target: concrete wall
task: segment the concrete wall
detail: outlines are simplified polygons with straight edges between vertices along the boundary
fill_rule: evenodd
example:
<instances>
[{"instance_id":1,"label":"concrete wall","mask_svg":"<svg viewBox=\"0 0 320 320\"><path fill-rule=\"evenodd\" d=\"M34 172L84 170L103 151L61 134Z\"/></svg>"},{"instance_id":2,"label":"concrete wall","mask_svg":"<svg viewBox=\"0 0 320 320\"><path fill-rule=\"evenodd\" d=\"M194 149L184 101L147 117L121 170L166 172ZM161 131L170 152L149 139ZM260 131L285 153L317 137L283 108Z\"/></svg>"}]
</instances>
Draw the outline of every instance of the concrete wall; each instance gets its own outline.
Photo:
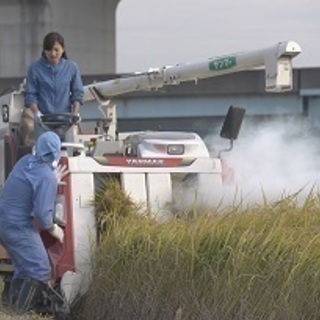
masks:
<instances>
[{"instance_id":1,"label":"concrete wall","mask_svg":"<svg viewBox=\"0 0 320 320\"><path fill-rule=\"evenodd\" d=\"M29 63L41 55L43 38L48 31L59 31L64 37L69 58L77 61L81 70L82 74L89 74L114 73L116 64L116 9L120 0L0 0L0 78L24 76Z\"/></svg>"}]
</instances>

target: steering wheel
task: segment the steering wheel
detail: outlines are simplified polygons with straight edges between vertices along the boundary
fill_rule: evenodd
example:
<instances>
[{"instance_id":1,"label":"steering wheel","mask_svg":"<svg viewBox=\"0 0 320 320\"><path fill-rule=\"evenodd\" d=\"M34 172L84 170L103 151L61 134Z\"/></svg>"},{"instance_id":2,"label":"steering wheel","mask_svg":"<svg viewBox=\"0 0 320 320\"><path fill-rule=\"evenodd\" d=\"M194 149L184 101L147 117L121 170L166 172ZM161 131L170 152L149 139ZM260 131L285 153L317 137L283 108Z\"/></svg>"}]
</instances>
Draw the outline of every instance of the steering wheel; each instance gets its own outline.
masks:
<instances>
[{"instance_id":1,"label":"steering wheel","mask_svg":"<svg viewBox=\"0 0 320 320\"><path fill-rule=\"evenodd\" d=\"M69 130L71 126L78 124L80 121L80 116L75 115L71 113L56 113L54 114L46 114L41 116L41 121L40 123L42 127L46 130L52 131L56 133L61 137L65 135L65 133Z\"/></svg>"}]
</instances>

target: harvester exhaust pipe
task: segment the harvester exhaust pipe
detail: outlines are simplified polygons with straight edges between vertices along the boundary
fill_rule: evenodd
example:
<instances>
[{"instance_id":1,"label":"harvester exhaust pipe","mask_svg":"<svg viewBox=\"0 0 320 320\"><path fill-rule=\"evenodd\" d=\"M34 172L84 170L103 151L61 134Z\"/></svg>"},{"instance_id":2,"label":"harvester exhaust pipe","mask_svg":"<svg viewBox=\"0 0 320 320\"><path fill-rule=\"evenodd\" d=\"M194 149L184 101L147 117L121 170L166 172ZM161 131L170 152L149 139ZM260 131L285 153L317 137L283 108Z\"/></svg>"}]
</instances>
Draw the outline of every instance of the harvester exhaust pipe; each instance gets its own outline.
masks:
<instances>
[{"instance_id":1,"label":"harvester exhaust pipe","mask_svg":"<svg viewBox=\"0 0 320 320\"><path fill-rule=\"evenodd\" d=\"M222 152L227 152L232 150L233 146L233 141L237 139L243 120L245 113L245 109L240 107L230 106L224 121L222 128L220 132L220 137L229 139L230 141L230 147L226 149L221 150L218 156L220 159Z\"/></svg>"}]
</instances>

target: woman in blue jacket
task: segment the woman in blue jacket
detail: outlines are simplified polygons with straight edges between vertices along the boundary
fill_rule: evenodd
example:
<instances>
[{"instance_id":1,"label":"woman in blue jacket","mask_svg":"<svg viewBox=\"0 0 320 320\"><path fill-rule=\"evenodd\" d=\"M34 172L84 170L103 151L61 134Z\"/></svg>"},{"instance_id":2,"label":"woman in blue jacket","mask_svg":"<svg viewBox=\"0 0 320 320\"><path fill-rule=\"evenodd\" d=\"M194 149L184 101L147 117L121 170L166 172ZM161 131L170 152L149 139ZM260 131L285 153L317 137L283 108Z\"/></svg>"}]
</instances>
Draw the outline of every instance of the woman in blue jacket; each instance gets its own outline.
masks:
<instances>
[{"instance_id":1,"label":"woman in blue jacket","mask_svg":"<svg viewBox=\"0 0 320 320\"><path fill-rule=\"evenodd\" d=\"M53 222L53 215L58 183L54 169L60 157L61 142L59 137L54 132L46 132L39 137L36 143L36 150L35 155L29 154L21 158L16 164L6 181L0 196L0 244L4 246L10 256L14 269L14 274L9 293L11 303L17 313L22 314L34 308L41 298L42 291L51 278L51 268L49 258L39 233L34 224L35 220L40 228L46 230L62 243L64 235L63 230Z\"/></svg>"},{"instance_id":2,"label":"woman in blue jacket","mask_svg":"<svg viewBox=\"0 0 320 320\"><path fill-rule=\"evenodd\" d=\"M31 109L34 115L34 119L35 137L37 138L41 133L45 131L41 125L41 115L60 113L71 113L78 117L80 106L83 102L83 86L80 73L78 66L74 61L67 59L64 38L58 32L50 32L44 37L43 44L43 49L41 58L29 66L27 76L26 83L25 106Z\"/></svg>"}]
</instances>

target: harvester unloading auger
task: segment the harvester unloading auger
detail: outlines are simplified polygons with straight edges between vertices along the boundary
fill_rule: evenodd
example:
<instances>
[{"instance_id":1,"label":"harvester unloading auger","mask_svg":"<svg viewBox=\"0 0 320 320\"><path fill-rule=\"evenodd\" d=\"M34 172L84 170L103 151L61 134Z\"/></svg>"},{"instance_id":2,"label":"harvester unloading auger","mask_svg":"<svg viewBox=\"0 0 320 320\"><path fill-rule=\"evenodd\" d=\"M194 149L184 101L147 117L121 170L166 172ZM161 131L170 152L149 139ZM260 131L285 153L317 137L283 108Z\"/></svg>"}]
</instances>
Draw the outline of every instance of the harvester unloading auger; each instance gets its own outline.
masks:
<instances>
[{"instance_id":1,"label":"harvester unloading auger","mask_svg":"<svg viewBox=\"0 0 320 320\"><path fill-rule=\"evenodd\" d=\"M63 180L64 184L58 187L56 221L64 228L65 240L61 245L45 232L41 233L53 266L53 278L55 282L55 289L61 298L54 300L50 306L58 317L63 309L67 317L68 309L76 297L85 293L90 282L91 256L97 237L94 209L92 201L101 176L116 177L121 184L122 188L134 201L144 204L152 214L161 215L165 213L167 204L172 202L175 186L172 176L190 174L195 177L196 189L204 182L212 190L223 187L224 170L221 157L211 157L205 143L195 132L169 132L157 131L118 133L115 107L110 101L114 97L131 92L157 89L167 85L178 85L182 82L198 80L265 66L265 91L279 92L292 90L292 59L300 53L301 49L296 42L286 41L264 49L238 53L210 59L198 63L163 67L108 81L95 83L85 86L85 101L96 100L103 115L100 128L95 128L94 132L85 134L73 132L74 141L63 144L63 155L60 161L67 166L70 173ZM31 152L30 147L23 145L21 134L21 115L24 108L24 93L22 88L0 97L1 116L0 121L0 191L8 174L19 157L26 152ZM221 136L233 142L237 137L244 114L244 109L231 106L221 131ZM63 138L64 132L70 127L65 123L70 123L70 115L66 114L45 116L42 120L51 130L58 131ZM5 279L6 289L10 283L12 268L10 258L0 246L0 275Z\"/></svg>"}]
</instances>

